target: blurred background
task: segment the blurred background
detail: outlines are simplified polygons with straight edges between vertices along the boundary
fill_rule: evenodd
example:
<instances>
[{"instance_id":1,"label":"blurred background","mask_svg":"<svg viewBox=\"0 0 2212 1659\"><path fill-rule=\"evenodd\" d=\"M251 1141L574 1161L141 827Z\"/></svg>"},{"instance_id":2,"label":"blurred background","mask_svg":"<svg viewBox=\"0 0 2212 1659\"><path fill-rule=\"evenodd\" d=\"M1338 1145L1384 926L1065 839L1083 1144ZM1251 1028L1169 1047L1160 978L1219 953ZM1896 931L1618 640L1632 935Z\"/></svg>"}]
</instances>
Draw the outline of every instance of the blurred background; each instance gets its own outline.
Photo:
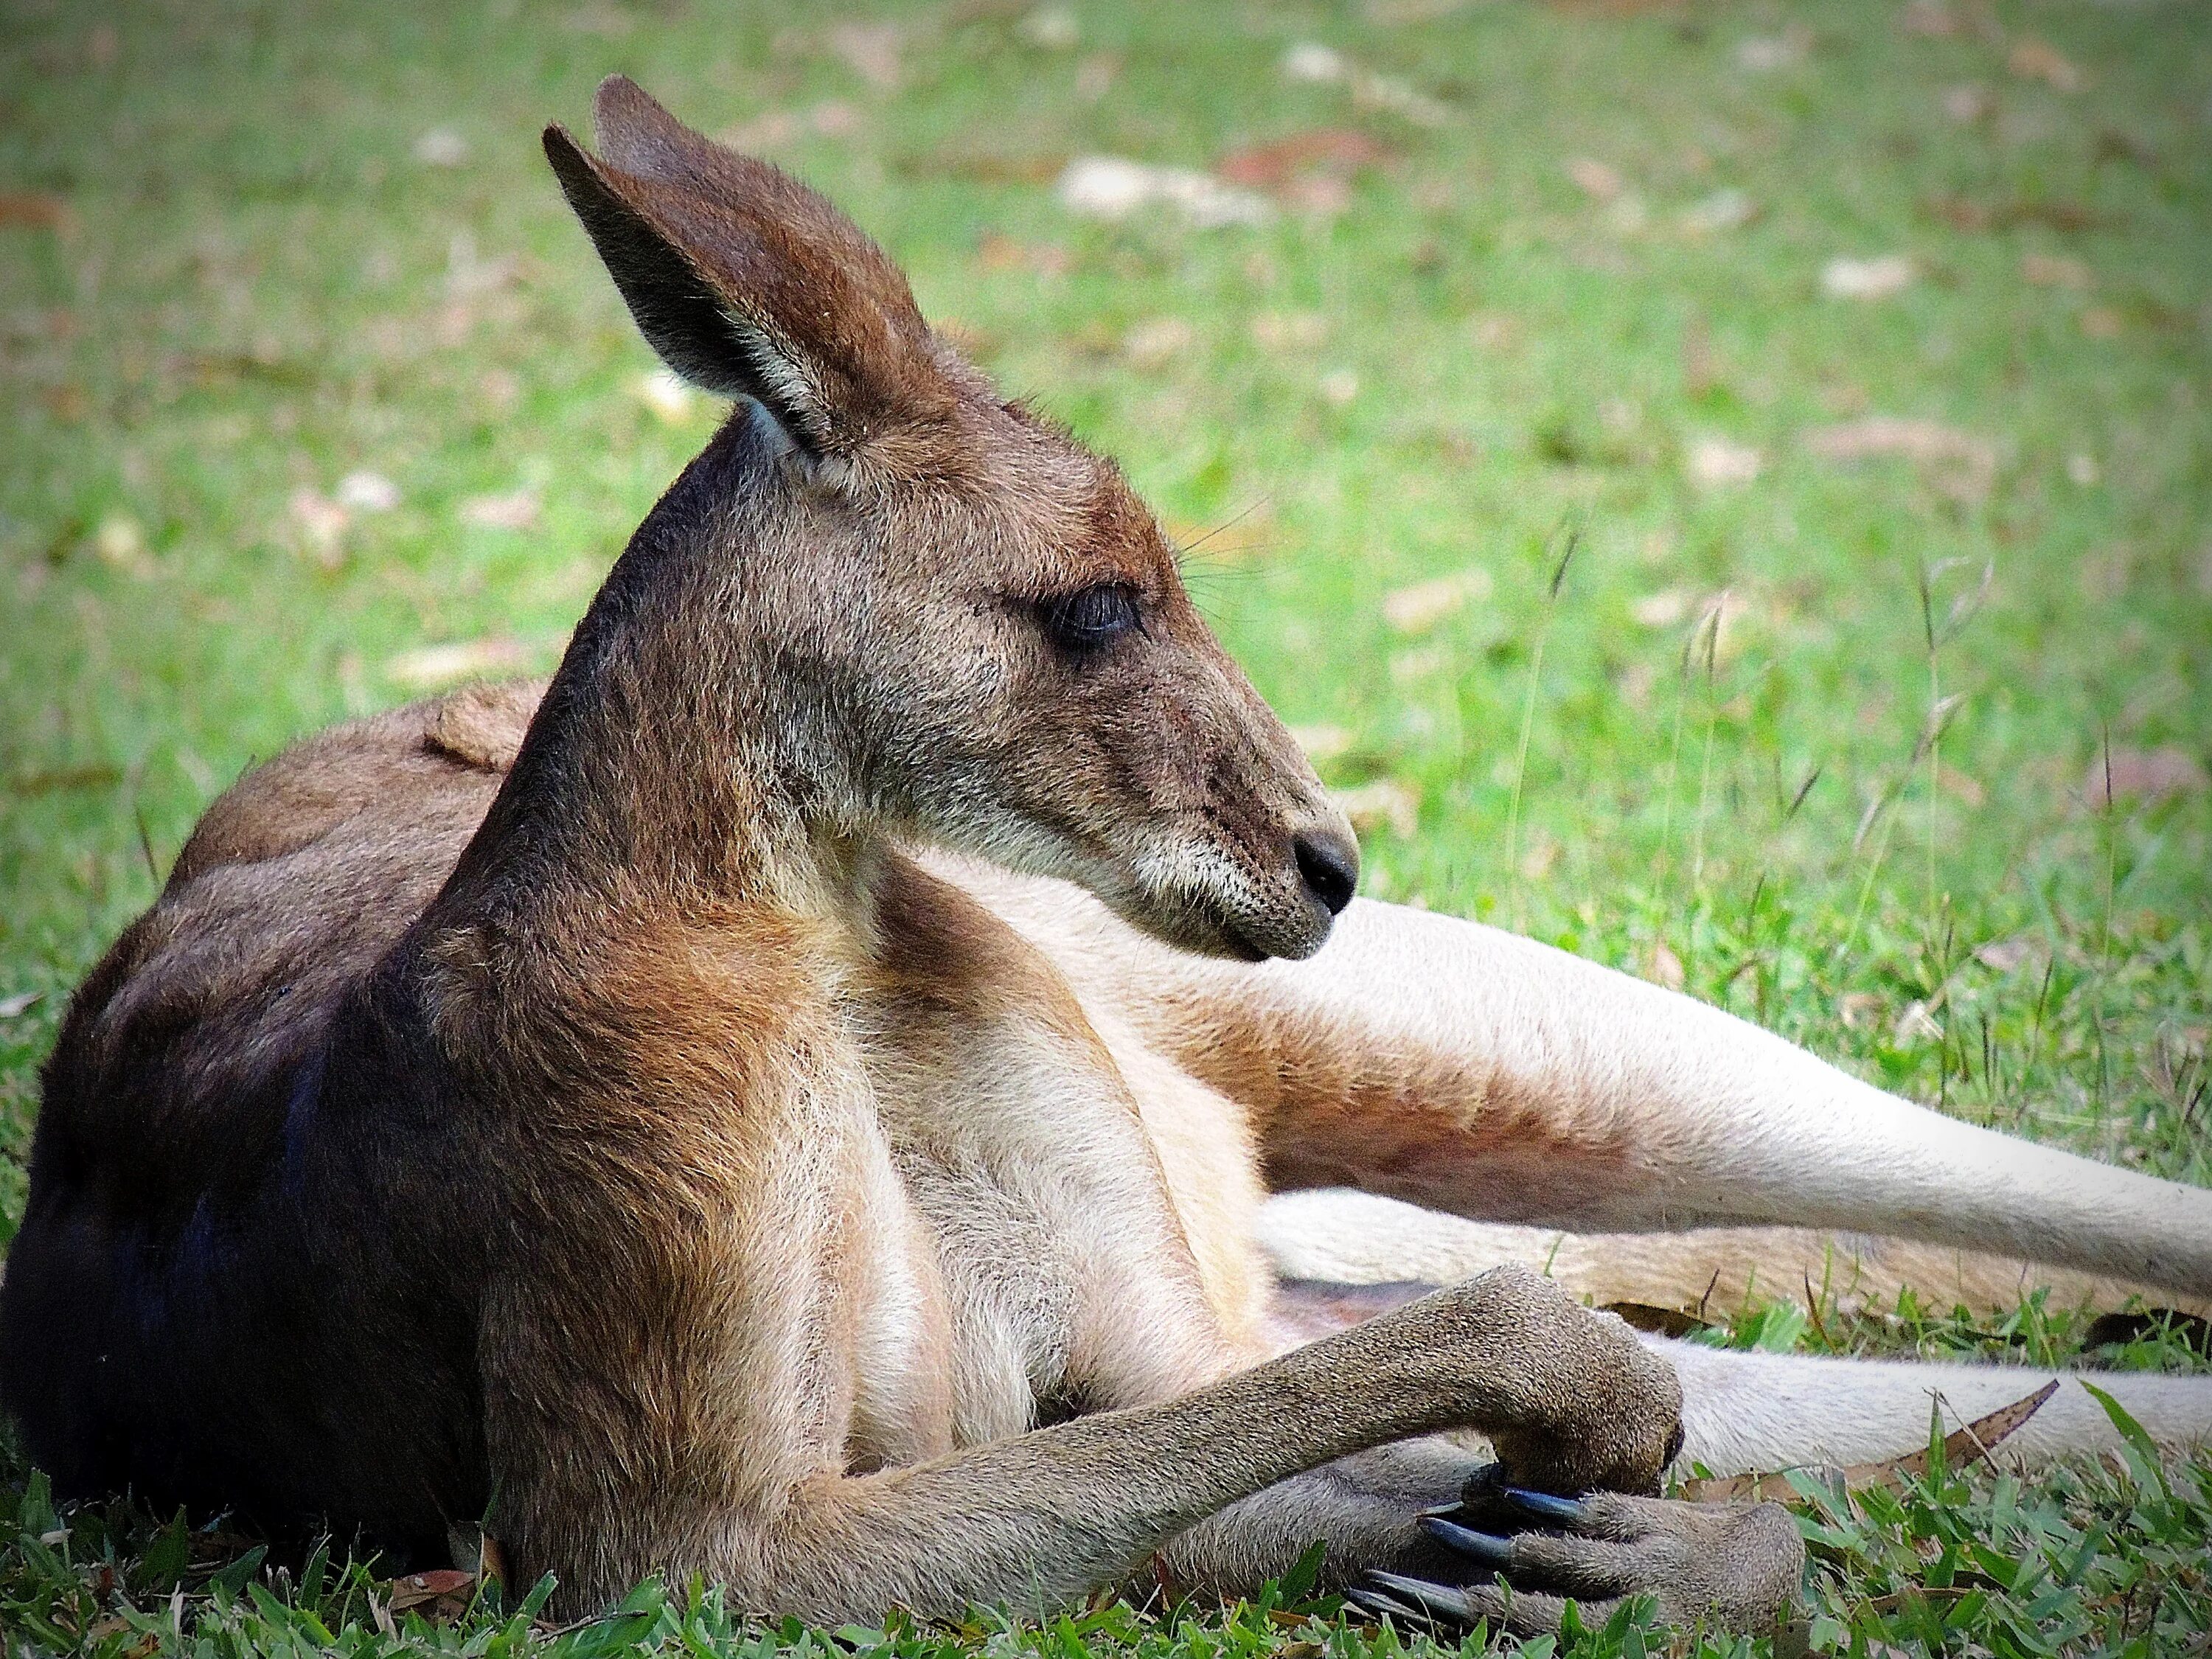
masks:
<instances>
[{"instance_id":1,"label":"blurred background","mask_svg":"<svg viewBox=\"0 0 2212 1659\"><path fill-rule=\"evenodd\" d=\"M2212 935L2206 676L2212 651L2212 12L2182 3L1403 0L994 0L796 9L709 0L4 5L0 3L0 1238L19 1206L36 1072L70 987L153 893L198 811L248 763L308 730L477 677L546 670L629 531L723 412L657 370L542 165L542 124L585 125L597 79L624 70L703 131L779 161L830 193L907 267L926 313L1001 380L1120 459L1183 546L1199 601L1358 817L1372 894L1494 920L1720 1002L1948 1110L2203 1182Z\"/></svg>"}]
</instances>

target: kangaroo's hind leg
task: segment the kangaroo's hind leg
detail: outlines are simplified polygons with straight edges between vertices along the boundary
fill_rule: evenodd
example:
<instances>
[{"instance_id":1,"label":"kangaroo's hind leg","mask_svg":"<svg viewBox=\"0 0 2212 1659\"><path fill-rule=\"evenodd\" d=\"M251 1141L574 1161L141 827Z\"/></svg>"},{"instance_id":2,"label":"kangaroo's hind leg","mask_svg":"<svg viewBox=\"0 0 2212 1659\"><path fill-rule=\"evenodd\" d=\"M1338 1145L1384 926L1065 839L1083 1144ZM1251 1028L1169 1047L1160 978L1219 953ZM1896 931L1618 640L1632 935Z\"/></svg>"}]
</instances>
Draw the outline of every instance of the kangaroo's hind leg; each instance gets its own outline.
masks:
<instances>
[{"instance_id":1,"label":"kangaroo's hind leg","mask_svg":"<svg viewBox=\"0 0 2212 1659\"><path fill-rule=\"evenodd\" d=\"M1607 1231L1776 1224L1893 1235L2073 1267L2197 1297L2212 1295L2212 1192L2099 1164L1960 1122L1860 1082L1789 1042L1706 1005L1510 933L1461 920L1367 900L1349 906L1329 943L1311 960L1247 965L1194 957L1150 941L1075 889L963 866L955 873L1052 957L1086 1001L1112 1009L1136 1034L1249 1111L1270 1184L1279 1189L1352 1185L1478 1219Z\"/></svg>"}]
</instances>

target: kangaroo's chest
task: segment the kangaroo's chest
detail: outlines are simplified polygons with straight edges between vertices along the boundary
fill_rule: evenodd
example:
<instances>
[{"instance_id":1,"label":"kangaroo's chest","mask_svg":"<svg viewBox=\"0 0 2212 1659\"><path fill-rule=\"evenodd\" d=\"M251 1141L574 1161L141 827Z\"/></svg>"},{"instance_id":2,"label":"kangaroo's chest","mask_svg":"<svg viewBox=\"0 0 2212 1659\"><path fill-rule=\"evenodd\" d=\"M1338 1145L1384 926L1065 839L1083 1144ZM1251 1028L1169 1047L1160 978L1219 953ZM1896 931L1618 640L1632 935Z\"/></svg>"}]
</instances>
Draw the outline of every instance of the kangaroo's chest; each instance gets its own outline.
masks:
<instances>
[{"instance_id":1,"label":"kangaroo's chest","mask_svg":"<svg viewBox=\"0 0 2212 1659\"><path fill-rule=\"evenodd\" d=\"M1173 1396L1205 1384L1250 1357L1243 1342L1255 1289L1249 1206L1222 1203L1213 1188L1258 1191L1249 1150L1238 1140L1218 1158L1192 1144L1188 1112L1160 1133L1127 1070L1158 1062L1115 1052L1052 967L996 920L934 879L907 869L879 896L886 940L882 963L854 1004L851 1030L868 1073L874 1120L858 1154L848 1295L854 1364L848 1462L892 1464L1019 1432L1058 1417Z\"/></svg>"},{"instance_id":2,"label":"kangaroo's chest","mask_svg":"<svg viewBox=\"0 0 2212 1659\"><path fill-rule=\"evenodd\" d=\"M896 1462L1018 1433L1045 1420L1178 1394L1219 1375L1228 1347L1150 1136L1109 1081L1023 1042L981 1044L921 1074L904 1066L878 1085L878 1138L865 1154L852 1299L855 1365L851 1449L854 1462Z\"/></svg>"}]
</instances>

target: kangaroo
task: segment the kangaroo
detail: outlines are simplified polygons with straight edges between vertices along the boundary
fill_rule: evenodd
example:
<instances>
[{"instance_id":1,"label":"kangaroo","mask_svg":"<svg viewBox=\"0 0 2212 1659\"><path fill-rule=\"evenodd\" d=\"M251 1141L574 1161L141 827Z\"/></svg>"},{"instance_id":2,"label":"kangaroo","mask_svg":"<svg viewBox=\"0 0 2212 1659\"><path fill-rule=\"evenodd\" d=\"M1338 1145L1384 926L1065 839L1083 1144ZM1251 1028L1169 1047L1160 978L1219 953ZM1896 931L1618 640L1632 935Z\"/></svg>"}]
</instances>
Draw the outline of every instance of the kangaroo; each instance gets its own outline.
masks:
<instances>
[{"instance_id":1,"label":"kangaroo","mask_svg":"<svg viewBox=\"0 0 2212 1659\"><path fill-rule=\"evenodd\" d=\"M58 1487L236 1509L276 1527L331 1525L421 1554L481 1516L524 1582L555 1574L561 1607L588 1612L648 1573L709 1575L756 1607L830 1622L993 1602L1050 1607L1141 1575L1233 1593L1325 1547L1332 1581L1544 1626L1565 1604L1651 1591L1680 1616L1770 1620L1794 1593L1802 1558L1793 1523L1770 1506L1712 1513L1653 1498L1680 1432L1675 1375L1625 1326L1525 1269L1504 1268L1279 1354L1251 1243L1221 1230L1256 1188L1232 1116L1204 1145L1171 1144L1065 980L1019 933L905 850L937 845L1078 885L1167 945L1249 962L1312 956L1353 895L1356 843L1297 746L1199 620L1162 533L1115 469L996 391L927 329L896 269L824 199L769 167L712 145L619 79L598 97L599 156L549 128L552 168L644 331L668 363L738 404L641 526L586 614L509 759L486 763L495 696L402 714L301 745L215 805L183 850L163 894L80 989L46 1073L31 1195L0 1296L5 1401ZM1504 1476L1442 1437L1455 1429L1489 1436Z\"/></svg>"},{"instance_id":2,"label":"kangaroo","mask_svg":"<svg viewBox=\"0 0 2212 1659\"><path fill-rule=\"evenodd\" d=\"M1041 1607L1143 1577L1234 1595L1324 1544L1323 1572L1368 1607L1541 1631L1582 1602L1650 1592L1668 1614L1758 1627L1791 1599L1802 1558L1793 1524L1772 1506L1673 1504L1649 1496L1668 1466L1759 1468L1924 1438L1929 1403L2027 1394L2016 1371L1729 1356L1638 1337L1577 1291L1679 1302L1704 1227L1845 1229L1919 1240L1872 1270L2000 1292L2057 1265L2094 1297L2212 1295L2212 1195L2005 1139L1890 1097L1714 1009L1475 924L1355 899L1356 846L1297 750L1190 610L1160 532L1110 465L997 392L926 326L896 270L830 204L771 167L709 144L618 77L597 99L598 157L549 129L554 171L655 349L736 410L636 532L546 686L478 687L314 738L251 773L208 811L156 902L82 988L47 1069L27 1214L0 1287L0 1395L59 1487L239 1508L273 1525L341 1525L421 1554L479 1517L524 1579L555 1572L563 1607L588 1610L648 1572L705 1572L762 1609L832 1621L994 1601ZM2212 1389L2194 1379L2112 1378L2152 1431L2179 1444L2212 1432ZM2014 1439L2033 1455L2089 1446L2109 1430L2057 1400ZM1426 1295L1315 1296L1295 1280L1463 1279ZM1736 1232L1733 1249L1804 1258L1809 1235ZM1564 1276L1514 1261L1577 1227Z\"/></svg>"}]
</instances>

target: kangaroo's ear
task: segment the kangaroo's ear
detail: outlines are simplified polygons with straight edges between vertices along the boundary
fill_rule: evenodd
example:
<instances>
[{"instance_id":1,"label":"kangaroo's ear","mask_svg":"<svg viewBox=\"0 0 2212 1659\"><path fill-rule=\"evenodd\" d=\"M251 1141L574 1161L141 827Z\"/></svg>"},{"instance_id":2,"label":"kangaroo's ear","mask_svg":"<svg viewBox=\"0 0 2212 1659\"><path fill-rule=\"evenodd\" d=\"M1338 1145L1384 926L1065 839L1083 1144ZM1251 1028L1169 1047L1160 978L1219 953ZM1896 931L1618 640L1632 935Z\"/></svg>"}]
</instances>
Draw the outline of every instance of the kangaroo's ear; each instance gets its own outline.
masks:
<instances>
[{"instance_id":1,"label":"kangaroo's ear","mask_svg":"<svg viewBox=\"0 0 2212 1659\"><path fill-rule=\"evenodd\" d=\"M595 112L604 159L592 156L558 125L545 130L544 149L563 189L650 343L675 372L711 392L758 399L802 447L819 453L851 457L880 438L943 421L951 413L953 388L931 354L929 331L901 274L876 245L823 197L769 164L721 148L685 127L628 80L614 76L600 88Z\"/></svg>"}]
</instances>

